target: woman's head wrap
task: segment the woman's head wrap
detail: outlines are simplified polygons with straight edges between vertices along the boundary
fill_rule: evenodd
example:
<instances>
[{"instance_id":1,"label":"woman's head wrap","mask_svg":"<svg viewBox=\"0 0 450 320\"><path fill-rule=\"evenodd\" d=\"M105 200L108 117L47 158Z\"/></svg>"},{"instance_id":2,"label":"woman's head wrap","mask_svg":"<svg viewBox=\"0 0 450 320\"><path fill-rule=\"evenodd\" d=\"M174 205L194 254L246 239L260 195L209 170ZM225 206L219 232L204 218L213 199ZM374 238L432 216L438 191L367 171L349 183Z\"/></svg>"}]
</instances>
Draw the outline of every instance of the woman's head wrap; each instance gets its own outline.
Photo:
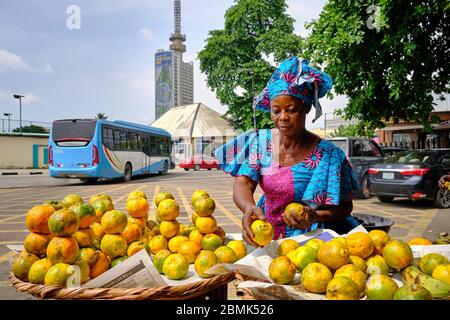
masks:
<instances>
[{"instance_id":1,"label":"woman's head wrap","mask_svg":"<svg viewBox=\"0 0 450 320\"><path fill-rule=\"evenodd\" d=\"M300 99L307 105L313 105L316 109L316 113L313 122L317 120L322 115L322 109L318 100L324 96L332 87L333 82L331 77L327 74L310 66L307 60L299 61L298 57L292 57L282 62L271 77L266 87L255 100L255 108L264 111L270 111L270 102L279 95L288 95Z\"/></svg>"}]
</instances>

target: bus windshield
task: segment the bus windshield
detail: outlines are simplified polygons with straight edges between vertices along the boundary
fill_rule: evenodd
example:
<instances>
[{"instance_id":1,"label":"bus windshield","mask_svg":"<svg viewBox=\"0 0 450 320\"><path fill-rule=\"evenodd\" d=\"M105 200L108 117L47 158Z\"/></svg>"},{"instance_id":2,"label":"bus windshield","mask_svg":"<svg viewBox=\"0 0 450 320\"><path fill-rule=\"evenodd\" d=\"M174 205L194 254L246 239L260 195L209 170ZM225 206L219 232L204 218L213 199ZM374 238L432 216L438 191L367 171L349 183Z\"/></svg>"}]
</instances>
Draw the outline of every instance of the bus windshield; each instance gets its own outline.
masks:
<instances>
[{"instance_id":1,"label":"bus windshield","mask_svg":"<svg viewBox=\"0 0 450 320\"><path fill-rule=\"evenodd\" d=\"M86 146L92 139L94 135L95 131L96 124L96 120L92 119L74 119L70 120L58 120L53 122L52 131L52 136L53 140L58 146L65 147L75 147Z\"/></svg>"}]
</instances>

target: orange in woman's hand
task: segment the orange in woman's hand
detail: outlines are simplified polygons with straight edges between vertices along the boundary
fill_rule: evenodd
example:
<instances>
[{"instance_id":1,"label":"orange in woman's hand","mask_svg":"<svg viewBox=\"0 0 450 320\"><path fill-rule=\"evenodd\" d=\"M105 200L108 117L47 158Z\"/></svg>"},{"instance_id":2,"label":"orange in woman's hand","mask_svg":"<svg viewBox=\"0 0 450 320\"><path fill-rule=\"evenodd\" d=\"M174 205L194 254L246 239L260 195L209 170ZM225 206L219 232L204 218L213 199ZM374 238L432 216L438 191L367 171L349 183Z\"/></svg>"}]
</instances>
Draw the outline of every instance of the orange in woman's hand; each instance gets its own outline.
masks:
<instances>
[{"instance_id":1,"label":"orange in woman's hand","mask_svg":"<svg viewBox=\"0 0 450 320\"><path fill-rule=\"evenodd\" d=\"M261 220L256 220L252 223L251 227L251 231L252 231L254 235L252 239L255 243L261 246L265 246L266 245L272 240L274 235L274 231L272 226L269 222Z\"/></svg>"}]
</instances>

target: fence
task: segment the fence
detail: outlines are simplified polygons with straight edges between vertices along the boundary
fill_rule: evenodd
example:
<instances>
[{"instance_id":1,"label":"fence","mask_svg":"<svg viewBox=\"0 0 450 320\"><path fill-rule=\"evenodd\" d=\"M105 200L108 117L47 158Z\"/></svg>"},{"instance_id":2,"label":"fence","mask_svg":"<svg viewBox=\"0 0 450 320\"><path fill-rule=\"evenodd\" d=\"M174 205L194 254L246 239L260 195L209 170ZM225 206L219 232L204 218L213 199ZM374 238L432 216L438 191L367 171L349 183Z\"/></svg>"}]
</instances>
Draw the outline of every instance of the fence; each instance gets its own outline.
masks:
<instances>
[{"instance_id":1,"label":"fence","mask_svg":"<svg viewBox=\"0 0 450 320\"><path fill-rule=\"evenodd\" d=\"M49 133L51 126L51 122L34 121L28 120L22 120L22 133ZM1 133L20 132L19 127L20 129L20 120L4 118L0 118L0 126ZM42 129L38 127L44 128L45 132L42 132Z\"/></svg>"},{"instance_id":2,"label":"fence","mask_svg":"<svg viewBox=\"0 0 450 320\"><path fill-rule=\"evenodd\" d=\"M382 147L392 147L410 149L426 149L445 148L449 148L448 144L442 144L440 139L436 138L434 139L428 139L420 141L408 141L396 142L384 143L380 143L378 144Z\"/></svg>"}]
</instances>

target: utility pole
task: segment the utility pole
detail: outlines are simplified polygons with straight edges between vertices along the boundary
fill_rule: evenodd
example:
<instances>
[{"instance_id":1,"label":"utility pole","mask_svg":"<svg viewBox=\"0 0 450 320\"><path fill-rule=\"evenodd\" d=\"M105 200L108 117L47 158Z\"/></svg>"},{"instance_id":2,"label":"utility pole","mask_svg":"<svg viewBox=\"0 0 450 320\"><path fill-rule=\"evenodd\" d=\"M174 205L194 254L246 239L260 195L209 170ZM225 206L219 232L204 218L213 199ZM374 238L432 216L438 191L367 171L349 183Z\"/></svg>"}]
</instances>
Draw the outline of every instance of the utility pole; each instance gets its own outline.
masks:
<instances>
[{"instance_id":1,"label":"utility pole","mask_svg":"<svg viewBox=\"0 0 450 320\"><path fill-rule=\"evenodd\" d=\"M20 110L19 108L20 114L20 133L22 133L22 120L21 103L21 99L25 97L26 96L22 95L15 94L13 96L15 99L19 99L19 106Z\"/></svg>"}]
</instances>

